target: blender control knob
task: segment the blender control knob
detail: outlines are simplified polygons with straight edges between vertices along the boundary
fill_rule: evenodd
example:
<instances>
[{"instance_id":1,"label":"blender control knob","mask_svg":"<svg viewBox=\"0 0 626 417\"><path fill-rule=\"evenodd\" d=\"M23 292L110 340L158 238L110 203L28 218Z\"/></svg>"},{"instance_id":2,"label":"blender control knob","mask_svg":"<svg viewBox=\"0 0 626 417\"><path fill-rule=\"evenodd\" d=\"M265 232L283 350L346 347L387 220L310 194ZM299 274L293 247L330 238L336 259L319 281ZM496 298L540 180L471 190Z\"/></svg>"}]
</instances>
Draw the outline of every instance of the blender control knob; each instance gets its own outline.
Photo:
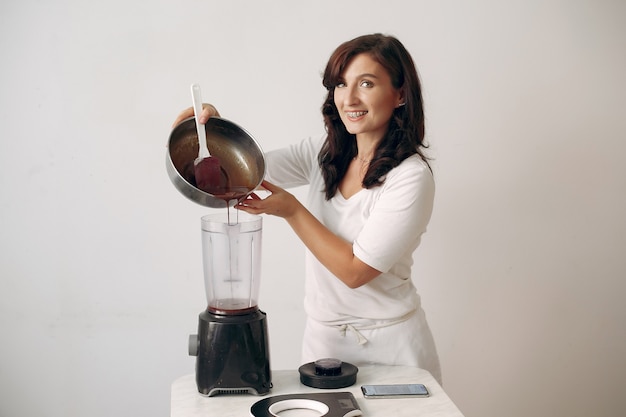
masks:
<instances>
[{"instance_id":1,"label":"blender control knob","mask_svg":"<svg viewBox=\"0 0 626 417\"><path fill-rule=\"evenodd\" d=\"M190 335L189 337L188 348L188 352L189 356L196 356L198 355L199 345L199 340L198 335Z\"/></svg>"}]
</instances>

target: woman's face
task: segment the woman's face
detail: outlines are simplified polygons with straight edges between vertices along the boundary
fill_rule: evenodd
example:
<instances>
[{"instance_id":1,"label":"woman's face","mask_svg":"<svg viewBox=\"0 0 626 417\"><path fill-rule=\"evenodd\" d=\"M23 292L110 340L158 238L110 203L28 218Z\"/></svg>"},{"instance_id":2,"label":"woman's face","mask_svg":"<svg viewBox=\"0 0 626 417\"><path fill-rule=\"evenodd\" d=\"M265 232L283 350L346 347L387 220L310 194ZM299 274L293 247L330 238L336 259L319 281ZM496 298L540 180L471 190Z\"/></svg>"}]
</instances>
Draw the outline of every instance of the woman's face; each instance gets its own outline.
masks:
<instances>
[{"instance_id":1,"label":"woman's face","mask_svg":"<svg viewBox=\"0 0 626 417\"><path fill-rule=\"evenodd\" d=\"M402 96L400 90L393 88L389 74L386 69L365 52L354 57L345 68L341 81L334 89L334 101L340 115L341 119L349 133L373 140L380 140L386 132L393 112L402 102Z\"/></svg>"}]
</instances>

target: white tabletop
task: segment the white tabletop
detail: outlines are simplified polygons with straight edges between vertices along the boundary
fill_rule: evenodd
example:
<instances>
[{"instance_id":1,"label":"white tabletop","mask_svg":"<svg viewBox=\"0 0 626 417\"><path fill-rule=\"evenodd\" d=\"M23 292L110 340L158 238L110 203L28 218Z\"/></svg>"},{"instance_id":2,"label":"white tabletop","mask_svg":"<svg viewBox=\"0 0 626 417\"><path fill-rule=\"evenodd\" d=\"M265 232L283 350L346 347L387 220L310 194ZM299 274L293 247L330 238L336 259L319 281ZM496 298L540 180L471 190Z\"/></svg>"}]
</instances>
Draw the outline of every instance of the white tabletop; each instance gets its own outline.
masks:
<instances>
[{"instance_id":1,"label":"white tabletop","mask_svg":"<svg viewBox=\"0 0 626 417\"><path fill-rule=\"evenodd\" d=\"M418 417L422 416L433 417L463 417L463 415L428 371L417 368L394 366L365 366L359 368L356 383L350 387L334 390L312 388L301 384L298 370L286 370L272 371L273 388L265 397L246 394L234 395L220 395L212 397L206 397L198 393L194 374L182 376L173 382L171 393L171 417L204 417L209 416L232 417L250 416L250 407L259 400L275 395L340 391L350 391L356 399L364 417ZM364 399L359 386L366 384L396 384L398 383L423 383L430 392L430 397L422 398L387 399Z\"/></svg>"}]
</instances>

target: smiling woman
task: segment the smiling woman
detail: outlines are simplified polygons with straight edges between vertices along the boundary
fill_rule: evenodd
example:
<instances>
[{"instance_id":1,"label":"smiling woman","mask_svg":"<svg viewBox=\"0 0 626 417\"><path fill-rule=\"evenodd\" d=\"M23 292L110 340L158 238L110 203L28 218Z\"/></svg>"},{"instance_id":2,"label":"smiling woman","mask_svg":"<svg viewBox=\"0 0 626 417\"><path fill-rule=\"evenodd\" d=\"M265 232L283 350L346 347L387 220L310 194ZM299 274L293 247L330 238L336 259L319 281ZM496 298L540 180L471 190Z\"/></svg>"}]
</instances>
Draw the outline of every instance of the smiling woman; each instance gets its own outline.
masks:
<instances>
[{"instance_id":1,"label":"smiling woman","mask_svg":"<svg viewBox=\"0 0 626 417\"><path fill-rule=\"evenodd\" d=\"M428 370L441 381L438 354L411 276L412 258L430 219L434 196L434 183L431 170L423 151L424 119L420 84L412 58L397 39L379 33L359 37L340 45L330 57L322 81L328 92L322 108L327 134L320 138L310 138L292 146L267 153L264 187L271 194L263 199L253 193L236 207L251 214L269 214L284 218L306 246L305 309L308 316L303 338L302 361L308 363L323 358L337 358L355 365L372 364L417 366ZM309 185L306 207L282 187ZM216 115L215 107L207 106L203 113L204 118ZM188 110L180 114L178 121L190 115Z\"/></svg>"},{"instance_id":2,"label":"smiling woman","mask_svg":"<svg viewBox=\"0 0 626 417\"><path fill-rule=\"evenodd\" d=\"M427 159L423 153L425 128L421 85L413 59L400 41L393 37L376 34L358 37L339 46L332 55L324 72L323 83L328 92L322 111L329 134L325 146L326 157L321 160L326 183L326 198L332 198L346 170L354 157L369 164L361 184L366 188L380 184L380 178L410 155L417 154L425 163ZM348 111L363 110L358 106L376 105L379 112L383 102L389 107L380 121L382 131L370 136L364 135L361 142L358 134L355 142L348 139L359 131L348 131L352 124L340 110L347 103L341 102L347 98L352 101L347 104ZM344 90L350 90L349 81L354 89L360 91L360 95L346 97ZM348 80L349 75L357 78ZM351 113L354 117L360 113Z\"/></svg>"},{"instance_id":3,"label":"smiling woman","mask_svg":"<svg viewBox=\"0 0 626 417\"><path fill-rule=\"evenodd\" d=\"M371 160L377 145L382 139L388 128L389 122L394 111L403 102L402 93L392 85L390 77L386 70L368 54L360 54L353 59L343 73L343 80L334 89L334 102L347 131L356 136L358 152L357 157L362 160Z\"/></svg>"},{"instance_id":4,"label":"smiling woman","mask_svg":"<svg viewBox=\"0 0 626 417\"><path fill-rule=\"evenodd\" d=\"M335 105L347 132L356 137L357 154L349 164L345 175L339 184L339 190L343 196L348 198L355 194L361 189L368 166L373 159L377 147L387 132L393 112L403 104L402 92L392 85L390 76L383 66L367 53L362 53L353 58L343 72L342 81L335 87L333 97Z\"/></svg>"}]
</instances>

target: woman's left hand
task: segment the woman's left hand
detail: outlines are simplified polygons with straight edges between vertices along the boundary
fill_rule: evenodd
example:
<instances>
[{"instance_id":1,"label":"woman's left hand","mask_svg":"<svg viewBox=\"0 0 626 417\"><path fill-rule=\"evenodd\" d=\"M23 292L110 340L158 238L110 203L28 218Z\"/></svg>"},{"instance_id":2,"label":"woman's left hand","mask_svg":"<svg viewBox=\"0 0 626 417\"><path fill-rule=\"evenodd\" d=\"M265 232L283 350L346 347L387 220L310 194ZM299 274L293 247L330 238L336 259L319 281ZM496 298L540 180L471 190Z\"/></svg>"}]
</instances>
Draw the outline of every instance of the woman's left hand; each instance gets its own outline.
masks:
<instances>
[{"instance_id":1,"label":"woman's left hand","mask_svg":"<svg viewBox=\"0 0 626 417\"><path fill-rule=\"evenodd\" d=\"M253 193L244 200L239 203L236 208L251 214L267 214L281 217L286 219L294 215L299 208L304 206L291 194L285 190L267 181L262 181L261 187L272 194L263 199L259 197L256 193Z\"/></svg>"}]
</instances>

